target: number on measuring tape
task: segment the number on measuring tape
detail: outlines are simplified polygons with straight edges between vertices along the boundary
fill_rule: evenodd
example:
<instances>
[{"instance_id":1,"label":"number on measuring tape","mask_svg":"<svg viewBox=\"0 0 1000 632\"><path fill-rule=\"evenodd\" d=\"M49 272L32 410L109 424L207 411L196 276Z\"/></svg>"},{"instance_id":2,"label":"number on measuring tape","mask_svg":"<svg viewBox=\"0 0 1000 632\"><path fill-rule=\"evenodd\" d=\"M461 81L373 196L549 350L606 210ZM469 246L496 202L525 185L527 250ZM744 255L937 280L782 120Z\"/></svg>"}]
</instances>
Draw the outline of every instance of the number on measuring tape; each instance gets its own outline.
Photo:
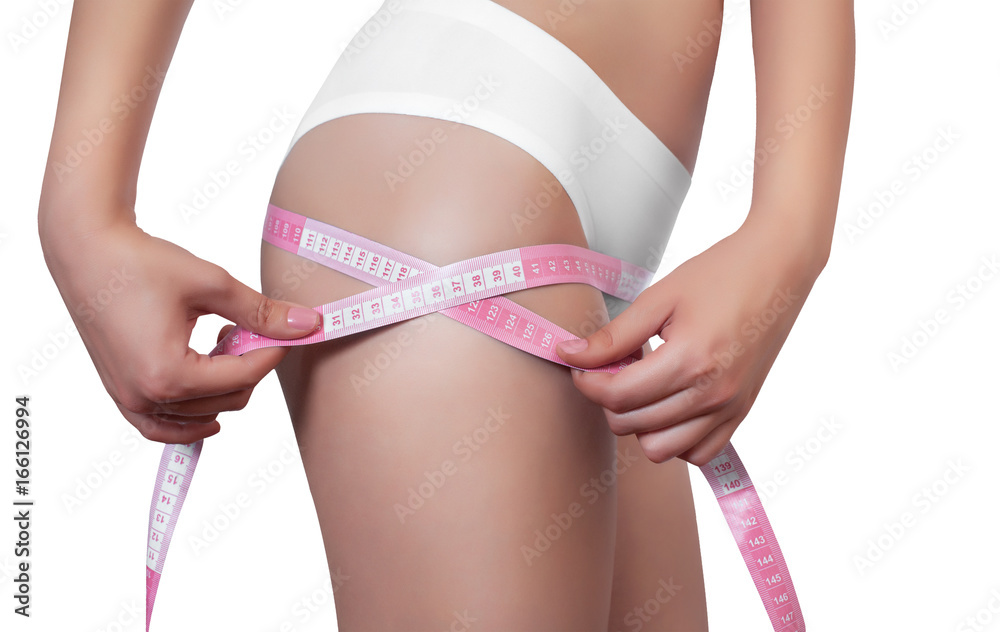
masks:
<instances>
[{"instance_id":1,"label":"number on measuring tape","mask_svg":"<svg viewBox=\"0 0 1000 632\"><path fill-rule=\"evenodd\" d=\"M335 261L338 260L339 256L344 245L344 241L339 239L334 238L330 242L328 247L323 253L324 256Z\"/></svg>"},{"instance_id":2,"label":"number on measuring tape","mask_svg":"<svg viewBox=\"0 0 1000 632\"><path fill-rule=\"evenodd\" d=\"M424 297L424 304L431 305L441 302L445 300L444 291L440 282L432 282L422 286Z\"/></svg>"},{"instance_id":3,"label":"number on measuring tape","mask_svg":"<svg viewBox=\"0 0 1000 632\"><path fill-rule=\"evenodd\" d=\"M402 291L404 306L406 310L411 310L423 307L424 303L424 296L421 285Z\"/></svg>"},{"instance_id":4,"label":"number on measuring tape","mask_svg":"<svg viewBox=\"0 0 1000 632\"><path fill-rule=\"evenodd\" d=\"M500 312L500 307L494 302L490 302L488 310L486 309L485 320L489 322L496 322Z\"/></svg>"},{"instance_id":5,"label":"number on measuring tape","mask_svg":"<svg viewBox=\"0 0 1000 632\"><path fill-rule=\"evenodd\" d=\"M481 291L485 289L485 283L483 277L482 270L476 270L471 272L467 272L463 274L463 280L466 288L468 288L468 292L473 293Z\"/></svg>"},{"instance_id":6,"label":"number on measuring tape","mask_svg":"<svg viewBox=\"0 0 1000 632\"><path fill-rule=\"evenodd\" d=\"M640 267L576 246L552 244L505 251L448 265L446 270L332 226L270 206L263 238L268 242L316 261L378 288L351 302L350 298L323 306L324 338L328 340L436 310L508 344L548 360L561 362L551 349L558 341L575 338L571 334L499 295L518 289L568 282L585 282L612 296L631 302L652 279L652 274ZM708 465L700 467L717 498L776 632L805 632L801 612L784 559L752 483L731 443ZM200 442L164 450L156 492L151 502L147 560L147 614L151 612L167 548L202 447ZM313 335L294 341L275 341L237 328L211 353L241 354L250 349L277 344L306 344L319 341ZM595 370L614 373L636 361L629 357ZM391 285L425 273L432 280L405 288Z\"/></svg>"},{"instance_id":7,"label":"number on measuring tape","mask_svg":"<svg viewBox=\"0 0 1000 632\"><path fill-rule=\"evenodd\" d=\"M336 312L324 314L324 331L333 331L341 329L344 327L344 321L342 312L338 311Z\"/></svg>"}]
</instances>

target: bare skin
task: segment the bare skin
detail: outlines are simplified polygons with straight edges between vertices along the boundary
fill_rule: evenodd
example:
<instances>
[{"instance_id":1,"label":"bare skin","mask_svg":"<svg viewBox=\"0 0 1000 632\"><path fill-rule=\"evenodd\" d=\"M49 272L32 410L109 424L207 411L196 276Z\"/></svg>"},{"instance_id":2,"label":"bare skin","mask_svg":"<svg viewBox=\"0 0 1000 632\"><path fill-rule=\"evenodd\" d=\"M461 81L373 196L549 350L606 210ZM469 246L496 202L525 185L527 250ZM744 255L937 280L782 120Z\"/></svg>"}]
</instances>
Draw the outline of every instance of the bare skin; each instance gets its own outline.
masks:
<instances>
[{"instance_id":1,"label":"bare skin","mask_svg":"<svg viewBox=\"0 0 1000 632\"><path fill-rule=\"evenodd\" d=\"M262 289L288 300L270 299L233 280L226 272L136 228L134 210L136 178L157 89L87 162L68 175L55 169L62 148L105 115L112 96L142 82L145 66L168 63L191 2L107 0L74 5L66 67L39 213L39 228L46 260L104 383L125 417L153 441L189 442L218 432L217 413L244 407L255 384L278 364L324 536L329 563L351 577L336 593L341 629L447 629L466 610L481 629L624 629L630 612L656 595L664 579L682 587L643 629L706 630L704 591L686 467L679 458L701 465L717 453L746 415L801 307L801 299L728 369L717 375L711 359L739 336L740 326L770 304L775 289L787 287L803 300L827 258L841 177L853 78L852 5L841 0L752 2L759 144L821 84L833 95L754 177L753 202L744 226L643 293L631 309L592 334L604 306L596 289L568 284L507 295L588 340L588 349L562 356L578 366L598 366L624 356L656 334L666 342L619 375L568 373L437 316L310 348L260 350L238 358L205 358L185 347L196 317L217 312L248 328L279 339L303 335L287 317L295 305L313 306L366 289L364 284L318 268L293 292L281 281L302 259L262 246ZM301 139L278 175L271 201L440 264L519 245L558 242L586 245L575 211L564 193L524 234L512 230L511 206L552 177L532 158L511 144L469 127L448 128L449 141L392 196L381 179L383 169L438 123L416 117L361 114L323 124ZM719 2L586 1L554 25L545 11L560 13L559 1L500 3L547 30L581 56L689 169L693 169L715 60L715 40L681 72L671 55L722 14ZM72 309L124 262L142 280L124 292L114 313L83 323ZM529 566L524 549L575 501L586 507ZM456 469L412 515L395 508L450 460ZM399 344L399 354L371 383L358 388L350 379L387 347ZM625 463L616 484L589 496L580 487ZM470 454L454 447L466 437L486 437ZM417 230L447 224L448 231Z\"/></svg>"},{"instance_id":2,"label":"bare skin","mask_svg":"<svg viewBox=\"0 0 1000 632\"><path fill-rule=\"evenodd\" d=\"M582 630L626 627L628 613L656 596L661 580L682 589L645 624L681 630L707 629L704 587L688 472L682 461L657 466L643 456L635 436L613 437L601 407L579 393L567 372L437 316L312 348L294 348L277 370L290 409L325 540L329 564L353 578L336 593L340 629L446 629L454 611L468 611L484 629ZM531 156L504 140L476 129L421 117L372 114L335 119L307 133L292 150L279 173L271 198L274 204L357 233L439 265L508 248L547 243L587 245L576 211L564 191L528 229L517 230L510 213L525 197L534 198L554 177ZM546 3L502 3L548 31L588 62L634 113L692 170L715 60L715 43L685 73L678 73L670 55L697 25L721 18L721 4L688 1L665 6L632 2L633 16L619 4L585 3L567 21L549 22ZM586 314L599 314L588 331L608 321L599 291L586 286L565 284L506 295L579 336L587 335ZM317 269L286 299L316 305L363 291L368 286L331 270ZM420 140L438 130L448 137L413 175L390 192L383 177ZM455 460L459 471L412 515L397 506L407 506L407 493L446 459ZM522 547L535 547L536 535L575 502L587 509L546 553L526 559ZM453 444L479 427L492 406L500 406L512 418L476 452L455 454ZM283 273L302 260L264 243L262 250L262 286L265 293L281 290ZM370 384L359 382L366 366L403 336L413 339ZM617 490L597 483L583 496L579 490L604 471L614 471L618 460ZM636 24L656 21L671 28L658 27L636 35ZM469 582L473 568L489 579Z\"/></svg>"}]
</instances>

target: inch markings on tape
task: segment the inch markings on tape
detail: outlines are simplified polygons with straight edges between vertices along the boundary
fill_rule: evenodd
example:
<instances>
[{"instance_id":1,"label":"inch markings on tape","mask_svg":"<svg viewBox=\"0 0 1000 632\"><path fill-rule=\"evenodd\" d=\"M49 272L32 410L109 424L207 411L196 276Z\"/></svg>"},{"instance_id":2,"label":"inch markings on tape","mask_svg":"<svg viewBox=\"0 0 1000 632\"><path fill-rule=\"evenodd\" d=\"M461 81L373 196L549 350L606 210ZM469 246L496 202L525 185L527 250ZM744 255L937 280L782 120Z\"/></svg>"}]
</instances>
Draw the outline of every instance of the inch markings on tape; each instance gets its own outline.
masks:
<instances>
[{"instance_id":1,"label":"inch markings on tape","mask_svg":"<svg viewBox=\"0 0 1000 632\"><path fill-rule=\"evenodd\" d=\"M514 347L550 361L566 365L555 353L555 344L576 336L500 295L515 290L567 282L586 283L610 295L631 301L650 283L653 274L627 262L576 246L552 244L507 250L440 267L339 228L269 205L263 237L266 242L376 286L371 290L315 308L323 314L323 327L306 337L289 341L273 339L235 327L209 355L239 355L262 347L310 344L357 333L437 311ZM716 496L775 632L805 632L805 625L788 569L760 500L731 442L715 459L700 468ZM147 632L165 557L204 442L165 446L150 511L149 536L147 551ZM618 362L586 371L618 372L637 360L630 355Z\"/></svg>"}]
</instances>

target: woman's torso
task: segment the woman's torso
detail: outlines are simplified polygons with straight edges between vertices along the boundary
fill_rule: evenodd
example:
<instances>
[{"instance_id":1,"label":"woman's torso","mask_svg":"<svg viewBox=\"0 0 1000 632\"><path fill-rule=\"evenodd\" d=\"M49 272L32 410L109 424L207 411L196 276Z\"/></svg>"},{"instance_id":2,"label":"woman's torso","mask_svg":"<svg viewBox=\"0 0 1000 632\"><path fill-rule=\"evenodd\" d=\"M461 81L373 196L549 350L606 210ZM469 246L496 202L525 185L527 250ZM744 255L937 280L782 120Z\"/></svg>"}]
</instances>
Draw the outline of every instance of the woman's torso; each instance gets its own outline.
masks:
<instances>
[{"instance_id":1,"label":"woman's torso","mask_svg":"<svg viewBox=\"0 0 1000 632\"><path fill-rule=\"evenodd\" d=\"M492 0L543 29L576 53L602 78L628 108L657 135L689 171L693 170L715 64L723 13L723 0Z\"/></svg>"}]
</instances>

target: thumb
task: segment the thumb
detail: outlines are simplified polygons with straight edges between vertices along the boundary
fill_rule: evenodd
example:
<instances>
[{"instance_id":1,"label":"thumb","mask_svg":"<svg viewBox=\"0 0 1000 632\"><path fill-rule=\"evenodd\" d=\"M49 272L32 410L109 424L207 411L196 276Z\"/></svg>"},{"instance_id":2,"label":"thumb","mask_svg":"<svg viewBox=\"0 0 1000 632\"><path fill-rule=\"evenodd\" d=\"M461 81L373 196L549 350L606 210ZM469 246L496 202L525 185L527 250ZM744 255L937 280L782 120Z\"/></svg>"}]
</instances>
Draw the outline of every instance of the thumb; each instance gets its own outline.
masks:
<instances>
[{"instance_id":1,"label":"thumb","mask_svg":"<svg viewBox=\"0 0 1000 632\"><path fill-rule=\"evenodd\" d=\"M224 287L219 291L210 292L202 298L201 306L208 311L219 315L235 323L246 330L276 339L292 339L301 337L315 331L322 323L322 314L317 310L293 303L272 299L245 285L225 272Z\"/></svg>"},{"instance_id":2,"label":"thumb","mask_svg":"<svg viewBox=\"0 0 1000 632\"><path fill-rule=\"evenodd\" d=\"M222 327L219 332L217 338L217 344L221 342L229 333L235 326L231 324L227 324Z\"/></svg>"},{"instance_id":3,"label":"thumb","mask_svg":"<svg viewBox=\"0 0 1000 632\"><path fill-rule=\"evenodd\" d=\"M563 341L556 346L557 355L570 365L586 368L594 368L615 362L639 350L637 357L641 358L641 347L654 335L661 330L666 317L657 313L656 305L651 305L648 299L643 300L644 294L640 294L636 301L610 322L586 338Z\"/></svg>"}]
</instances>

